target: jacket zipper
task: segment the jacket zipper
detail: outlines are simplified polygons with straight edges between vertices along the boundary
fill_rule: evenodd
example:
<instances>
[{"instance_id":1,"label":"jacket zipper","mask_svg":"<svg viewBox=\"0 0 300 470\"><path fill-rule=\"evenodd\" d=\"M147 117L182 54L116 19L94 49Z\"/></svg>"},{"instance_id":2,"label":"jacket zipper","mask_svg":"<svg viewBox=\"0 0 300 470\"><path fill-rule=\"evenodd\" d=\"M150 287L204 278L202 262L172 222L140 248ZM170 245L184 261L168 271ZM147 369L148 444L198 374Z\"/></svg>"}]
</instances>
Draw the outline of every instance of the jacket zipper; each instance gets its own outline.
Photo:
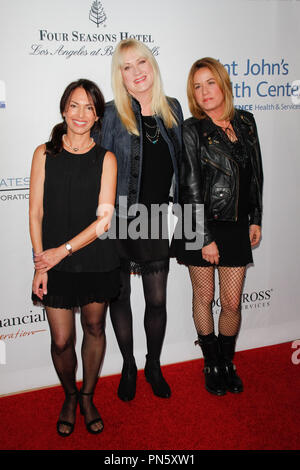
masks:
<instances>
[{"instance_id":1,"label":"jacket zipper","mask_svg":"<svg viewBox=\"0 0 300 470\"><path fill-rule=\"evenodd\" d=\"M228 176L231 176L229 172L228 172L218 165L210 160L209 160L205 158L203 158L204 161L220 170L220 171L224 173Z\"/></svg>"},{"instance_id":2,"label":"jacket zipper","mask_svg":"<svg viewBox=\"0 0 300 470\"><path fill-rule=\"evenodd\" d=\"M236 166L238 175L237 184L237 192L236 201L236 205L235 209L236 209L235 217L235 221L237 221L238 217L238 213L239 195L239 168L237 163L230 157L226 156L226 158L227 158L233 162Z\"/></svg>"},{"instance_id":3,"label":"jacket zipper","mask_svg":"<svg viewBox=\"0 0 300 470\"><path fill-rule=\"evenodd\" d=\"M237 163L230 157L226 156L225 158L227 158L233 162L236 165L237 169L238 176L237 187L237 194L235 208L235 221L237 221L238 208L238 204L239 186L239 169ZM215 163L205 158L203 158L203 160L215 167L228 176L231 176L229 172L225 171L225 170Z\"/></svg>"},{"instance_id":4,"label":"jacket zipper","mask_svg":"<svg viewBox=\"0 0 300 470\"><path fill-rule=\"evenodd\" d=\"M259 201L256 201L260 204L259 205L261 209L261 193L260 188L257 177L254 173L254 177L257 189L257 192L259 196Z\"/></svg>"}]
</instances>

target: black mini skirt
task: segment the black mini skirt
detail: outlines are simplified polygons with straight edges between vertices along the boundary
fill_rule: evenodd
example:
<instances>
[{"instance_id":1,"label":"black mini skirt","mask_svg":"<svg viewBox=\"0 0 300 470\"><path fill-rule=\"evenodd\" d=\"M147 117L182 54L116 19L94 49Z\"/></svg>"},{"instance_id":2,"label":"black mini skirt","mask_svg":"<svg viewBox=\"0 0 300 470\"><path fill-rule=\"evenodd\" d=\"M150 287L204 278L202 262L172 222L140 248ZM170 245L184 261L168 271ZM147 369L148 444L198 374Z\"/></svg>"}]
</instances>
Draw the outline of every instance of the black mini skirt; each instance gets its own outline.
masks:
<instances>
[{"instance_id":1,"label":"black mini skirt","mask_svg":"<svg viewBox=\"0 0 300 470\"><path fill-rule=\"evenodd\" d=\"M80 272L80 273L56 271L52 269L48 271L47 294L43 296L43 300L41 300L32 292L32 300L34 304L41 304L48 307L70 309L83 306L93 302L103 303L115 298L118 296L120 287L120 271L118 267L117 269L106 272Z\"/></svg>"},{"instance_id":2,"label":"black mini skirt","mask_svg":"<svg viewBox=\"0 0 300 470\"><path fill-rule=\"evenodd\" d=\"M249 235L249 226L248 219L245 218L237 222L214 221L208 222L208 227L218 247L220 257L218 266L235 267L243 267L249 264L253 263L252 250ZM176 257L178 262L186 265L207 267L212 266L211 264L202 258L202 250L185 250L185 241L183 238L182 240L174 240L172 248L172 256Z\"/></svg>"}]
</instances>

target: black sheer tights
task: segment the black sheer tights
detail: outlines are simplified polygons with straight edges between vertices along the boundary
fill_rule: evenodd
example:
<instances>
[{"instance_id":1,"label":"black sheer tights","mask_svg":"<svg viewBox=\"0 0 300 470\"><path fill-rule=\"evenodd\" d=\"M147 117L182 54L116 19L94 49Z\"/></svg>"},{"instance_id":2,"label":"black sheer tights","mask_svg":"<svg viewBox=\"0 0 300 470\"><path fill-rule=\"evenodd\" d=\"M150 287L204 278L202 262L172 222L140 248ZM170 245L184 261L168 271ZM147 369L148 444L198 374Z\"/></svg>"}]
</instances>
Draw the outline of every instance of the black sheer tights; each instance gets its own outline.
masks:
<instances>
[{"instance_id":1,"label":"black sheer tights","mask_svg":"<svg viewBox=\"0 0 300 470\"><path fill-rule=\"evenodd\" d=\"M164 270L158 272L143 274L142 279L145 302L145 309L144 322L147 344L148 356L154 359L159 359L165 334L166 324L166 294L168 271ZM131 288L130 285L130 273L121 272L121 290L118 298L110 303L110 313L113 326L120 350L125 363L130 363L134 361L133 345L132 314L130 299Z\"/></svg>"},{"instance_id":2,"label":"black sheer tights","mask_svg":"<svg viewBox=\"0 0 300 470\"><path fill-rule=\"evenodd\" d=\"M75 419L75 412L77 403L76 384L76 375L77 361L75 349L75 315L73 311L68 309L59 309L46 307L47 315L50 327L51 337L51 354L55 369L65 392L66 397L61 412L59 419L74 423ZM93 393L96 384L106 345L105 328L106 304L102 303L91 303L81 308L81 322L83 330L82 354L83 372L83 379L82 392L89 393ZM92 401L92 395L83 395L82 398L86 422L88 422L99 417L99 414ZM61 432L68 432L68 428L61 424ZM94 430L101 425L97 422Z\"/></svg>"},{"instance_id":3,"label":"black sheer tights","mask_svg":"<svg viewBox=\"0 0 300 470\"><path fill-rule=\"evenodd\" d=\"M241 308L240 304L245 275L245 267L217 267L218 271L221 309L218 328L220 334L227 336L236 336L239 330L241 318ZM198 335L204 336L214 333L214 321L212 311L212 303L214 299L215 281L215 270L214 266L208 267L201 267L189 266L189 271L193 289L193 316L195 325Z\"/></svg>"}]
</instances>

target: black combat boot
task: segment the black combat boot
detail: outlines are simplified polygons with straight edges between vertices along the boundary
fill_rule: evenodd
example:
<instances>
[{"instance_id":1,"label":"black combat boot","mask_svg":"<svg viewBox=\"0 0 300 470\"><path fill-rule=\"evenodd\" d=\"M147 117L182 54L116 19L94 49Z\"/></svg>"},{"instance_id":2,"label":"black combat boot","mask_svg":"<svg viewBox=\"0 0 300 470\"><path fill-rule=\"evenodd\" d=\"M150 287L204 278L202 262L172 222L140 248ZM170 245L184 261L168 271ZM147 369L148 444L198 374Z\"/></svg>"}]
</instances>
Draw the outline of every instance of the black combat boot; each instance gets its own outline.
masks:
<instances>
[{"instance_id":1,"label":"black combat boot","mask_svg":"<svg viewBox=\"0 0 300 470\"><path fill-rule=\"evenodd\" d=\"M236 336L225 336L219 333L218 340L223 370L225 379L227 386L227 390L232 393L241 393L243 390L243 385L242 381L236 372L236 367L232 362L234 357L236 340Z\"/></svg>"},{"instance_id":2,"label":"black combat boot","mask_svg":"<svg viewBox=\"0 0 300 470\"><path fill-rule=\"evenodd\" d=\"M198 341L194 342L199 345L202 351L204 358L204 367L203 371L205 376L205 387L207 391L215 395L221 396L226 394L226 386L222 369L220 364L219 351L218 341L216 336L213 333L208 335L198 335Z\"/></svg>"}]
</instances>

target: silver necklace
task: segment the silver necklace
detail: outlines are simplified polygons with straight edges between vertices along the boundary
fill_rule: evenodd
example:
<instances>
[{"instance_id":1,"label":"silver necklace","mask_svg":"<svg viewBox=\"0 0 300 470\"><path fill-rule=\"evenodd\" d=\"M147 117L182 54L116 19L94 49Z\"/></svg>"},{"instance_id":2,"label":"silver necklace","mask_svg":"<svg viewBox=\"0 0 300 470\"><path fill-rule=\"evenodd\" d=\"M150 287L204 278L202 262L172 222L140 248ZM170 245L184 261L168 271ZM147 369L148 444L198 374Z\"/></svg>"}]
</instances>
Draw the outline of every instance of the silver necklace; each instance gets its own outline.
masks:
<instances>
[{"instance_id":1,"label":"silver necklace","mask_svg":"<svg viewBox=\"0 0 300 470\"><path fill-rule=\"evenodd\" d=\"M157 122L154 126L152 126L148 124L144 121L145 126L149 128L150 129L155 129L154 135L150 135L147 130L147 128L145 131L146 137L152 144L156 144L158 142L160 134L160 130L158 124L157 126Z\"/></svg>"},{"instance_id":2,"label":"silver necklace","mask_svg":"<svg viewBox=\"0 0 300 470\"><path fill-rule=\"evenodd\" d=\"M90 142L88 146L81 148L76 147L72 147L71 145L67 143L66 138L66 134L64 134L62 138L63 142L67 147L71 149L75 152L76 152L88 149L94 143L94 139L92 138L91 137Z\"/></svg>"}]
</instances>

